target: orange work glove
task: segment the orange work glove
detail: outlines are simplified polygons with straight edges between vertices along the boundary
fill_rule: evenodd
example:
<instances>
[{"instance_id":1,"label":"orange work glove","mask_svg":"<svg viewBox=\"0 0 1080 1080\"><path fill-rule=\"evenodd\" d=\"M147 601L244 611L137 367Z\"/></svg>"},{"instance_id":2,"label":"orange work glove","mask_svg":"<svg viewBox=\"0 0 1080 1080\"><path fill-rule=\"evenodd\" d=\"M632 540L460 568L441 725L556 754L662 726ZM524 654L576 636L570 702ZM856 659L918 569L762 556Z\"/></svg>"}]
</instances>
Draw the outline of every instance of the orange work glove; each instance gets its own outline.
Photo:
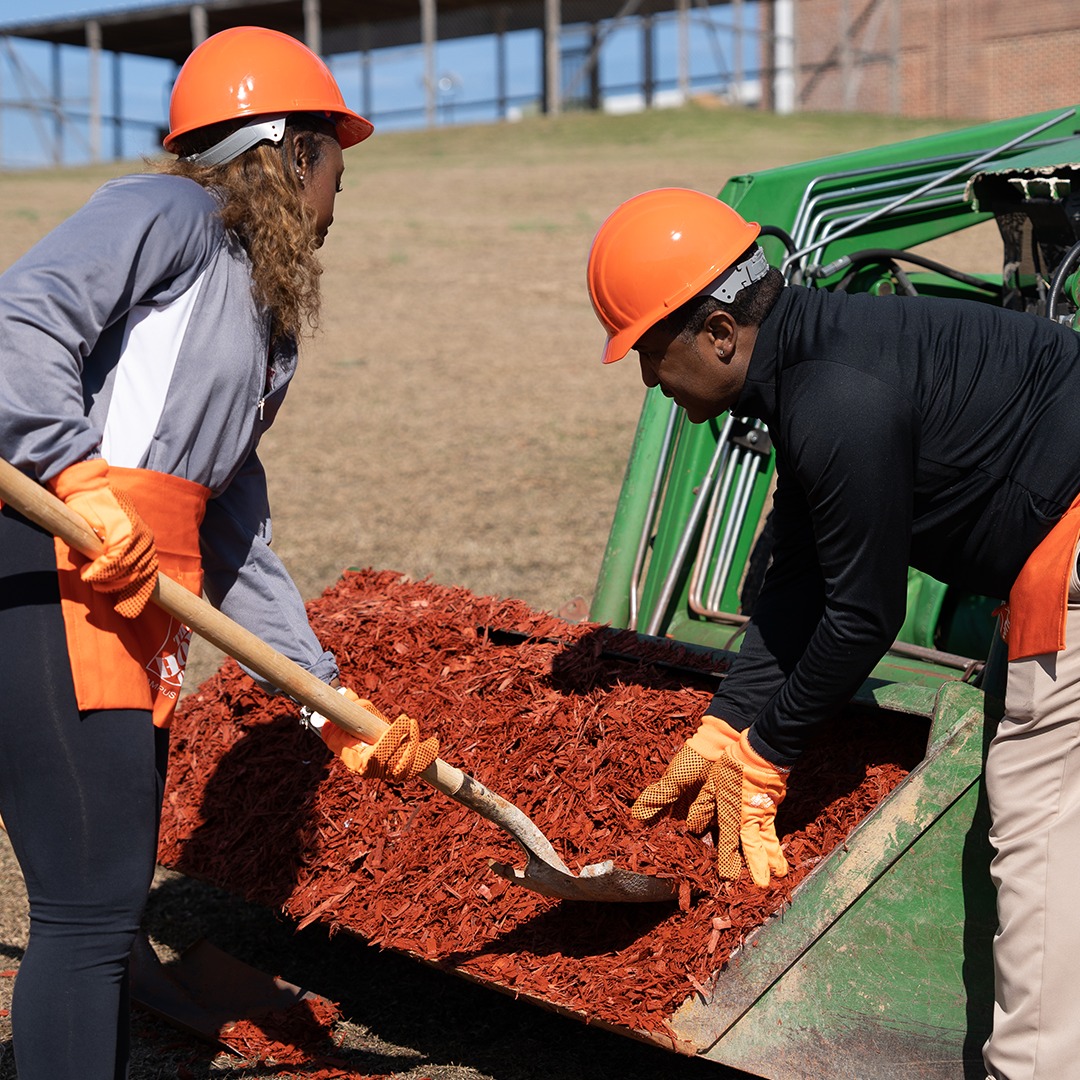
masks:
<instances>
[{"instance_id":1,"label":"orange work glove","mask_svg":"<svg viewBox=\"0 0 1080 1080\"><path fill-rule=\"evenodd\" d=\"M141 614L152 594L158 573L158 561L152 533L125 492L109 486L107 462L99 458L77 463L63 470L47 484L65 504L85 519L104 546L103 552L80 569L80 577L100 592L114 595L113 605L118 614L131 619Z\"/></svg>"},{"instance_id":2,"label":"orange work glove","mask_svg":"<svg viewBox=\"0 0 1080 1080\"><path fill-rule=\"evenodd\" d=\"M707 776L687 816L688 827L695 832L705 831L715 820L717 827L717 864L719 876L726 879L738 878L741 868L739 848L754 881L760 887L768 886L771 876L784 877L789 871L775 829L776 812L786 793L787 776L790 770L773 765L758 755L749 745L748 732L744 731L740 737L726 748L722 757L709 767Z\"/></svg>"},{"instance_id":3,"label":"orange work glove","mask_svg":"<svg viewBox=\"0 0 1080 1080\"><path fill-rule=\"evenodd\" d=\"M365 778L398 782L414 778L425 770L438 756L439 746L436 737L421 739L418 723L403 713L393 723L369 701L361 698L349 688L341 687L337 692L376 715L389 725L374 744L370 744L329 722L318 713L312 713L306 722L317 730L325 743L347 768Z\"/></svg>"},{"instance_id":4,"label":"orange work glove","mask_svg":"<svg viewBox=\"0 0 1080 1080\"><path fill-rule=\"evenodd\" d=\"M697 731L673 757L662 777L645 788L631 808L632 816L644 822L651 822L666 809L670 809L672 816L681 819L686 817L687 809L696 799L712 763L722 756L727 746L738 741L739 733L719 717L706 713Z\"/></svg>"}]
</instances>

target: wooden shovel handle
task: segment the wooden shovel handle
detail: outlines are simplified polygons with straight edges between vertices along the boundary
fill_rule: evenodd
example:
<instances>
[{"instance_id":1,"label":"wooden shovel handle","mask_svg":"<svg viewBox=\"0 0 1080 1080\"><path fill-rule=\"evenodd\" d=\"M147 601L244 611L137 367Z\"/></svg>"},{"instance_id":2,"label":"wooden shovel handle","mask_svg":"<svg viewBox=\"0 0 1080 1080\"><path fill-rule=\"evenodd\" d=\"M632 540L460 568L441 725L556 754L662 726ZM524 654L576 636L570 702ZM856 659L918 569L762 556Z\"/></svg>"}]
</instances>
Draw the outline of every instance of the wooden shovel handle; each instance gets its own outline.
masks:
<instances>
[{"instance_id":1,"label":"wooden shovel handle","mask_svg":"<svg viewBox=\"0 0 1080 1080\"><path fill-rule=\"evenodd\" d=\"M337 726L373 744L387 726L374 712L352 702L205 601L163 574L159 573L151 601L205 639L302 704L331 719ZM55 495L0 458L0 500L88 557L94 558L103 549L100 540L84 520ZM420 777L453 798L467 778L459 770L438 758Z\"/></svg>"}]
</instances>

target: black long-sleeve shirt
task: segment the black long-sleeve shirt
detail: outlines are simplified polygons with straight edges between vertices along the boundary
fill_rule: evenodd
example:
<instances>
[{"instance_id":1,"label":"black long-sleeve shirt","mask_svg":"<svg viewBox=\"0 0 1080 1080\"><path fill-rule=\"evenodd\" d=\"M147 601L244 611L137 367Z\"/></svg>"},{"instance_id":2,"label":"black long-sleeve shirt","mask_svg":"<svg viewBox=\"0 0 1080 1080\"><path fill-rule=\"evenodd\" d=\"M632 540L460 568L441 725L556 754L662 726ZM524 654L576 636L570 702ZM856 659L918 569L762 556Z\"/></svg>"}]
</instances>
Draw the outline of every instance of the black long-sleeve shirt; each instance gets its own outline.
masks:
<instances>
[{"instance_id":1,"label":"black long-sleeve shirt","mask_svg":"<svg viewBox=\"0 0 1080 1080\"><path fill-rule=\"evenodd\" d=\"M972 301L840 294L789 286L759 329L743 391L732 412L765 421L777 451L774 557L738 656L708 710L740 727L753 723L750 740L760 754L781 765L796 760L818 723L848 701L895 639L906 613L908 565L970 592L1004 599L1023 563L1080 491L1080 334L1043 318Z\"/></svg>"}]
</instances>

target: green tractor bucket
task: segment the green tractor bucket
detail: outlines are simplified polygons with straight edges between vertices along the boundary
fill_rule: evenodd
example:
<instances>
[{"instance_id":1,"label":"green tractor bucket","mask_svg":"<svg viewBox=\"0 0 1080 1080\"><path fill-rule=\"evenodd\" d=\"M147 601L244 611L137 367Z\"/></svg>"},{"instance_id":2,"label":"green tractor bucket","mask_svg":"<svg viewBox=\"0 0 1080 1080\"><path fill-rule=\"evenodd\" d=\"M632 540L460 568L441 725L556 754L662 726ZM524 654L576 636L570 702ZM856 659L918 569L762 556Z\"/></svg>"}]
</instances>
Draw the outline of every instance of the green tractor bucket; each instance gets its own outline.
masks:
<instances>
[{"instance_id":1,"label":"green tractor bucket","mask_svg":"<svg viewBox=\"0 0 1080 1080\"><path fill-rule=\"evenodd\" d=\"M784 915L763 925L729 961L708 994L690 997L668 1021L671 1031L702 1058L777 1080L793 1078L849 1077L870 1080L983 1076L980 1048L989 1034L993 999L991 944L996 925L993 890L989 875L988 815L981 783L988 697L960 680L938 686L866 686L865 695L885 710L931 718L929 746L922 762L796 890Z\"/></svg>"}]
</instances>

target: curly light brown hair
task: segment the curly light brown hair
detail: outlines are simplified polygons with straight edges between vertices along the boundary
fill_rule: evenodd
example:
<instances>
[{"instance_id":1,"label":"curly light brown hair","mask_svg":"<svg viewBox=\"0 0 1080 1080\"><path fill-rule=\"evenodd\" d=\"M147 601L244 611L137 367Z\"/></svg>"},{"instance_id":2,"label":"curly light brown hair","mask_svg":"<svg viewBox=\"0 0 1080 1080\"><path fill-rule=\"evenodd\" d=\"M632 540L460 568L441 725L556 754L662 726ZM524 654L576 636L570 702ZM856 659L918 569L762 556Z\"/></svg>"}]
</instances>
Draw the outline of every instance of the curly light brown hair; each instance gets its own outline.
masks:
<instances>
[{"instance_id":1,"label":"curly light brown hair","mask_svg":"<svg viewBox=\"0 0 1080 1080\"><path fill-rule=\"evenodd\" d=\"M317 256L318 242L314 212L303 199L290 155L299 138L311 164L322 158L328 140L334 139L332 126L316 118L300 115L289 117L281 145L261 143L222 165L206 166L182 160L217 143L235 128L235 124L212 125L189 134L174 147L181 156L157 166L164 172L189 178L216 193L222 203L220 215L224 226L239 238L252 263L253 295L271 314L273 340L286 337L298 340L305 328L314 331L318 325L322 265Z\"/></svg>"}]
</instances>

